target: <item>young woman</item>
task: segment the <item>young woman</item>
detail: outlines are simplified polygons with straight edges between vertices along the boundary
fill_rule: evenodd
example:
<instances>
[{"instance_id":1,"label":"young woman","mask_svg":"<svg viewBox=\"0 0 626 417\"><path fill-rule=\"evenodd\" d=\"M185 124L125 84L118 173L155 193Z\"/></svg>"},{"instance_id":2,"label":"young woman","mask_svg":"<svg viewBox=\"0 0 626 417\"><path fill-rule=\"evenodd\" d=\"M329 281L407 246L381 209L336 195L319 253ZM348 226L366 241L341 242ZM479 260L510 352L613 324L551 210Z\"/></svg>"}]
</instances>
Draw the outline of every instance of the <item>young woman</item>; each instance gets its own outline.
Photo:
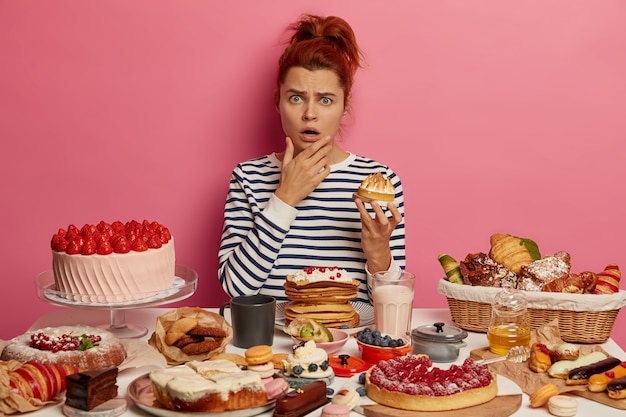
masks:
<instances>
[{"instance_id":1,"label":"young woman","mask_svg":"<svg viewBox=\"0 0 626 417\"><path fill-rule=\"evenodd\" d=\"M342 149L337 142L344 117L349 111L354 76L362 61L362 55L350 25L342 18L305 15L291 27L293 34L279 61L275 101L286 137L284 151L240 163L232 173L224 214L224 226L219 254L219 278L225 291L231 296L260 293L286 300L283 287L286 276L310 266L337 266L361 281L357 301L371 302L370 279L374 272L405 269L404 201L400 179L390 168L369 158L358 156ZM352 196L366 176L380 171L391 180L395 187L395 204L389 203L386 211L376 202L366 203Z\"/></svg>"}]
</instances>

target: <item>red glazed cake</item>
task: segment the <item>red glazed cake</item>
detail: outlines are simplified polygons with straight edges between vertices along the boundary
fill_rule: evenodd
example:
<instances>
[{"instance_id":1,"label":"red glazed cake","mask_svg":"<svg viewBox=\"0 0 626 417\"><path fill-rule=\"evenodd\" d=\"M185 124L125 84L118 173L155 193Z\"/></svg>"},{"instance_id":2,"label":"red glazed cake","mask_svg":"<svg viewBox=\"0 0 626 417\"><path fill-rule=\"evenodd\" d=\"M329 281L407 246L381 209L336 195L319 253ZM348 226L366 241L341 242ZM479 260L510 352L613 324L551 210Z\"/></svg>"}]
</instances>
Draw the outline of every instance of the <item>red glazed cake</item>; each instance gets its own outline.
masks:
<instances>
[{"instance_id":1,"label":"red glazed cake","mask_svg":"<svg viewBox=\"0 0 626 417\"><path fill-rule=\"evenodd\" d=\"M498 391L496 379L486 365L477 364L470 359L466 359L461 366L453 365L448 369L444 370L433 366L427 355L408 355L382 361L366 372L366 388L368 397L380 404L391 406L395 408L417 411L440 411L460 409L484 403L494 398Z\"/></svg>"},{"instance_id":2,"label":"red glazed cake","mask_svg":"<svg viewBox=\"0 0 626 417\"><path fill-rule=\"evenodd\" d=\"M53 259L53 268L56 290L77 301L98 302L118 302L131 301L148 297L157 292L169 289L173 284L175 277L175 260L174 239L166 227L158 223L145 220L141 223L133 220L125 223L117 221L110 224L102 221L96 225L86 224L81 228L71 225L66 229L61 229L52 237L51 244Z\"/></svg>"}]
</instances>

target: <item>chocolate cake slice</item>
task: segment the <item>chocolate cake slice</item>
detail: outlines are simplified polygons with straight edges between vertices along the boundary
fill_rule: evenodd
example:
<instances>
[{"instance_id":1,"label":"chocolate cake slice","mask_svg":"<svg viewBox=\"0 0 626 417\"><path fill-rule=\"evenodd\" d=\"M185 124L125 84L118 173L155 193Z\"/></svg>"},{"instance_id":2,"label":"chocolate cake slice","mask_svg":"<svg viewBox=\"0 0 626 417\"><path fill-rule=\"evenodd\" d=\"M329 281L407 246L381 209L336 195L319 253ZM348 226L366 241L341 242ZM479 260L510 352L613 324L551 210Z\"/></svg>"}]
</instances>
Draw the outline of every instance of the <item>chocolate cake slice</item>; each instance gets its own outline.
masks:
<instances>
[{"instance_id":1,"label":"chocolate cake slice","mask_svg":"<svg viewBox=\"0 0 626 417\"><path fill-rule=\"evenodd\" d=\"M104 370L97 370L81 372L66 376L66 405L76 408L88 411L107 401L116 397L118 393L118 386L116 385L118 372L118 368L112 368Z\"/></svg>"}]
</instances>

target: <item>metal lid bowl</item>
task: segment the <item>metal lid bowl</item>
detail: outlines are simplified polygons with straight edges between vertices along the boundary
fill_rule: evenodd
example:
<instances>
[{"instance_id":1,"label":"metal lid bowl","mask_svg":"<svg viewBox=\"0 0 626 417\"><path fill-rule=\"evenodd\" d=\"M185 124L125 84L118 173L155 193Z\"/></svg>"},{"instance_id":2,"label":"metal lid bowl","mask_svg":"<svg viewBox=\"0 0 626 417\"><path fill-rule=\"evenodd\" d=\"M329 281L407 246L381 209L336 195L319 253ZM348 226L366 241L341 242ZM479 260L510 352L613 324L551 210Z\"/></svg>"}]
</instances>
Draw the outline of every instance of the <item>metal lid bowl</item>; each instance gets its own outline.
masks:
<instances>
[{"instance_id":1,"label":"metal lid bowl","mask_svg":"<svg viewBox=\"0 0 626 417\"><path fill-rule=\"evenodd\" d=\"M468 337L467 331L454 326L448 326L441 322L437 322L432 325L426 325L418 327L412 330L410 335L414 354L427 354L432 362L453 362L458 358L460 348L467 346L467 343L462 340Z\"/></svg>"}]
</instances>

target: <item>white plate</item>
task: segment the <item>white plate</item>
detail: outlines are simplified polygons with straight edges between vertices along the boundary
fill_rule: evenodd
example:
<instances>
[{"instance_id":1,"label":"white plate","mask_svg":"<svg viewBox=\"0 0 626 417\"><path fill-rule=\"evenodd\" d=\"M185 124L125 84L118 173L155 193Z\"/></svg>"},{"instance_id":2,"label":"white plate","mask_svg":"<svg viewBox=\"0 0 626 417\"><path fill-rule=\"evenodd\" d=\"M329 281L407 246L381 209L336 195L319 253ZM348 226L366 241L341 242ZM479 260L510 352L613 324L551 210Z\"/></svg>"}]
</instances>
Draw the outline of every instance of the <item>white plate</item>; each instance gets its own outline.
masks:
<instances>
[{"instance_id":1,"label":"white plate","mask_svg":"<svg viewBox=\"0 0 626 417\"><path fill-rule=\"evenodd\" d=\"M374 312L372 304L361 302L351 302L354 309L360 316L360 322L358 326L353 328L340 328L348 334L353 334L373 324L374 324ZM283 329L286 325L284 314L284 310L286 302L281 303L277 303L276 308L275 321L276 327Z\"/></svg>"},{"instance_id":2,"label":"white plate","mask_svg":"<svg viewBox=\"0 0 626 417\"><path fill-rule=\"evenodd\" d=\"M275 407L275 400L260 406L246 409L220 412L193 412L175 411L163 408L155 401L149 377L149 374L144 374L131 382L128 386L127 392L129 396L139 408L155 416L162 417L248 417L255 416L271 409Z\"/></svg>"}]
</instances>

